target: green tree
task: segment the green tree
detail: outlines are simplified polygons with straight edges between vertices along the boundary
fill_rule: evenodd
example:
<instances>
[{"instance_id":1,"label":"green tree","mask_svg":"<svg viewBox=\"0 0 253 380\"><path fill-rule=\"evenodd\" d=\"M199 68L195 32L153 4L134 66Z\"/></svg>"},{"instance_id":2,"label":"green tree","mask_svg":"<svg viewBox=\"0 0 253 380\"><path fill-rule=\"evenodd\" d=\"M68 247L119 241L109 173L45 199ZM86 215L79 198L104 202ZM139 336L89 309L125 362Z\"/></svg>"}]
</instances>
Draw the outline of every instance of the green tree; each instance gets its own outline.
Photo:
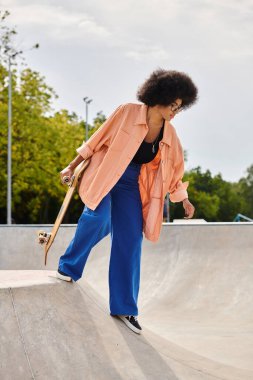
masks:
<instances>
[{"instance_id":1,"label":"green tree","mask_svg":"<svg viewBox=\"0 0 253 380\"><path fill-rule=\"evenodd\" d=\"M76 114L63 110L53 113L51 103L57 96L54 90L46 84L45 79L39 73L27 68L21 72L18 85L17 73L13 70L13 95L12 172L13 217L16 223L52 223L58 212L67 188L60 183L60 171L77 155L76 148L82 144L84 135L83 121L79 120ZM2 127L0 131L0 162L3 178L2 191L0 195L0 209L1 213L0 220L4 224L6 220L7 146L7 90L4 86L4 80L6 76L6 70L0 65L0 78L3 88L1 99L0 119ZM73 203L65 219L65 222L76 221L83 206L80 200ZM106 118L100 111L94 120L94 126L90 126L89 135L93 133ZM77 193L73 199L78 200Z\"/></svg>"},{"instance_id":2,"label":"green tree","mask_svg":"<svg viewBox=\"0 0 253 380\"><path fill-rule=\"evenodd\" d=\"M236 212L238 213L239 212L253 219L253 165L251 165L247 170L246 174L247 173L246 177L240 179L238 183L234 185L239 198L243 200L242 206L240 210Z\"/></svg>"},{"instance_id":3,"label":"green tree","mask_svg":"<svg viewBox=\"0 0 253 380\"><path fill-rule=\"evenodd\" d=\"M184 181L189 181L190 183L188 188L189 198L195 207L195 213L194 217L200 219L204 219L210 221L218 220L217 216L219 208L219 199L217 195L211 191L213 187L211 174L209 170L204 173L201 172L201 168L197 167L188 172L185 173ZM184 215L184 210L181 203L177 204L171 204L171 213L172 219L181 219Z\"/></svg>"},{"instance_id":4,"label":"green tree","mask_svg":"<svg viewBox=\"0 0 253 380\"><path fill-rule=\"evenodd\" d=\"M185 173L184 180L189 180L190 183L188 188L189 198L196 208L194 218L206 219L205 220L210 222L221 221L223 222L228 221L232 221L237 213L242 212L245 208L245 202L246 192L248 197L250 200L248 182L244 179L241 180L241 186L223 180L221 174L215 175L213 178L209 169L202 173L200 166L193 169ZM172 219L177 218L182 218L184 215L184 211L181 204L171 204L171 211Z\"/></svg>"}]
</instances>

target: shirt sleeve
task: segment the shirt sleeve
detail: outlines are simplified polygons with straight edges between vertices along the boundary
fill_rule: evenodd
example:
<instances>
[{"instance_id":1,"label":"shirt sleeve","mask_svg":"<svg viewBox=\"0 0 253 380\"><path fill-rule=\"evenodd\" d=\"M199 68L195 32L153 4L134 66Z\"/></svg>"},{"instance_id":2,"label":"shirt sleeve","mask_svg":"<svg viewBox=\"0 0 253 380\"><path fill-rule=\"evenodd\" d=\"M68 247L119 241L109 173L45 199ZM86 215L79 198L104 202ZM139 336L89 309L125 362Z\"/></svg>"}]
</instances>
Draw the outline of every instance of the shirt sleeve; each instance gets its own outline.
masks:
<instances>
[{"instance_id":1,"label":"shirt sleeve","mask_svg":"<svg viewBox=\"0 0 253 380\"><path fill-rule=\"evenodd\" d=\"M182 181L184 174L184 155L182 147L179 141L178 140L179 148L179 159L175 166L175 168L174 175L169 188L169 197L172 203L184 201L183 200L188 197L188 195L187 188L189 184L189 181L183 182Z\"/></svg>"},{"instance_id":2,"label":"shirt sleeve","mask_svg":"<svg viewBox=\"0 0 253 380\"><path fill-rule=\"evenodd\" d=\"M118 125L119 120L121 117L124 109L124 105L119 105L115 110L107 119L90 138L86 141L84 141L82 145L75 150L85 159L86 159L93 155L97 151L104 145L110 145L110 140L112 136L115 129Z\"/></svg>"}]
</instances>

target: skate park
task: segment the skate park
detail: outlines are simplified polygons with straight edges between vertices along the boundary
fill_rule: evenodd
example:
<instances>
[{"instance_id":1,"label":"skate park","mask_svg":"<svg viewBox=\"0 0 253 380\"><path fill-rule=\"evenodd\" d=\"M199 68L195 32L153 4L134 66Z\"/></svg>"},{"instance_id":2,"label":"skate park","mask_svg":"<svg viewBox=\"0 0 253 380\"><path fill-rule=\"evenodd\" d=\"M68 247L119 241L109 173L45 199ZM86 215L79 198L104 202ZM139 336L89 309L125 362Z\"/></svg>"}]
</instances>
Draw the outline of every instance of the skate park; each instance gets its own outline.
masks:
<instances>
[{"instance_id":1,"label":"skate park","mask_svg":"<svg viewBox=\"0 0 253 380\"><path fill-rule=\"evenodd\" d=\"M253 229L252 94L253 36L252 2L143 1L105 2L98 1L72 2L3 0L0 15L0 164L2 175L0 204L0 380L180 380L253 380ZM111 233L92 248L81 279L71 282L60 280L70 274L65 266L58 267L59 259L70 245L69 258L76 269L93 243L105 230L95 220L108 220L109 213L92 213L110 190L113 199L109 211L113 222ZM71 244L84 205L88 205L89 224L80 223L77 235L84 244ZM110 315L109 295L124 305L114 308L113 314L126 313L121 319ZM91 157L92 161L81 181L77 167ZM38 245L38 239L51 244L58 227L58 232L45 262L44 246ZM137 321L135 309L137 288L139 292ZM142 246L141 207L145 234ZM109 267L111 251L115 265ZM137 179L139 184L142 206L138 194Z\"/></svg>"},{"instance_id":2,"label":"skate park","mask_svg":"<svg viewBox=\"0 0 253 380\"><path fill-rule=\"evenodd\" d=\"M58 260L74 233L76 225L62 225L48 256L48 262L45 268L43 248L37 244L36 232L40 229L50 230L51 225L4 225L0 226L1 246L0 254L1 276L0 280L1 290L1 362L0 373L1 379L61 379L65 376L75 379L253 379L253 301L253 287L252 283L253 267L253 223L210 223L196 224L192 221L184 224L163 223L160 239L156 244L144 238L142 256L141 283L139 298L139 317L143 330L141 336L132 332L118 318L110 316L108 305L108 270L110 251L110 234L98 243L91 252L81 280L74 283L67 283L54 277Z\"/></svg>"}]
</instances>

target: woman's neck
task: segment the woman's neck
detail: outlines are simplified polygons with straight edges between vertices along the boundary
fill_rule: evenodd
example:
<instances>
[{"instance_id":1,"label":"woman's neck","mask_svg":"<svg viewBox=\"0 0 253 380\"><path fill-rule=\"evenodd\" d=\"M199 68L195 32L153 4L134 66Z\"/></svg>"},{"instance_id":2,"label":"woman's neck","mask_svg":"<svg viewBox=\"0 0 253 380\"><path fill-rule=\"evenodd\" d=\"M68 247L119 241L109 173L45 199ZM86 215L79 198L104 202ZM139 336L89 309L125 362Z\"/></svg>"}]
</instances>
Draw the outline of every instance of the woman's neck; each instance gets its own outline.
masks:
<instances>
[{"instance_id":1,"label":"woman's neck","mask_svg":"<svg viewBox=\"0 0 253 380\"><path fill-rule=\"evenodd\" d=\"M164 123L164 120L159 111L154 107L148 107L147 110L147 114L146 121L149 128L154 130L157 129L157 130L161 129Z\"/></svg>"}]
</instances>

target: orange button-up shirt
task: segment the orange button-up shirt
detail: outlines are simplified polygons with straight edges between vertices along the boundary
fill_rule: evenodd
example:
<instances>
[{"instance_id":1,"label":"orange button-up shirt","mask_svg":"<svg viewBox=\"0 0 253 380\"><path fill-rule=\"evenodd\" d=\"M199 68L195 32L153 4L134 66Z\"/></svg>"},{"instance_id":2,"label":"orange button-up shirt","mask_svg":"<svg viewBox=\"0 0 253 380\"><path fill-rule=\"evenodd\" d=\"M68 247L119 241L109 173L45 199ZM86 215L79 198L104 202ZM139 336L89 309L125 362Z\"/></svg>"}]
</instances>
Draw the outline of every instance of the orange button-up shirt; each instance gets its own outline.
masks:
<instances>
[{"instance_id":1,"label":"orange button-up shirt","mask_svg":"<svg viewBox=\"0 0 253 380\"><path fill-rule=\"evenodd\" d=\"M127 103L119 106L91 137L76 150L85 159L90 158L90 162L82 177L79 186L79 194L81 199L90 209L94 210L103 198L112 188L117 182L124 172L134 156L149 130L147 123L147 106L143 104ZM154 242L159 239L163 218L163 214L164 198L168 192L171 202L179 202L188 197L187 190L188 182L182 182L184 171L184 156L182 147L174 127L167 121L165 121L163 137L159 144L159 149L157 154L154 159L150 162L142 164L138 181L142 203L143 225L143 231L146 238Z\"/></svg>"}]
</instances>

